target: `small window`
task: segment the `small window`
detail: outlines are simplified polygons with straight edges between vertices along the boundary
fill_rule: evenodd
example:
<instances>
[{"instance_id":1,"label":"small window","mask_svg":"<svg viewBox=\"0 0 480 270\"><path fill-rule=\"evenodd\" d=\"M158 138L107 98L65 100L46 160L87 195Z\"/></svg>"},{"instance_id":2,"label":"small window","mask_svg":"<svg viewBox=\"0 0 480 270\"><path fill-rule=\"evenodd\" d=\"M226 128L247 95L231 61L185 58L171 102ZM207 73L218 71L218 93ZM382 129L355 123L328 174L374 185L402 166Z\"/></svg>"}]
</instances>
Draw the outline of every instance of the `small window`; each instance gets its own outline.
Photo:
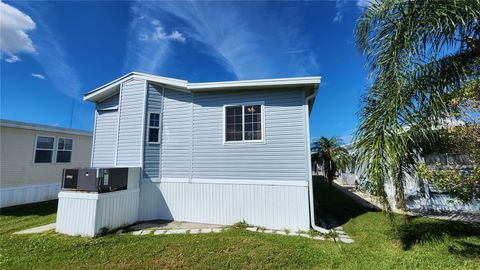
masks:
<instances>
[{"instance_id":1,"label":"small window","mask_svg":"<svg viewBox=\"0 0 480 270\"><path fill-rule=\"evenodd\" d=\"M69 163L71 162L71 158L73 146L73 140L71 139L63 138L59 138L58 141L57 151L56 162L59 163Z\"/></svg>"},{"instance_id":2,"label":"small window","mask_svg":"<svg viewBox=\"0 0 480 270\"><path fill-rule=\"evenodd\" d=\"M225 138L227 142L240 141L263 141L262 126L262 105L258 104L253 105L249 105L227 106L225 110L226 119L226 123Z\"/></svg>"},{"instance_id":3,"label":"small window","mask_svg":"<svg viewBox=\"0 0 480 270\"><path fill-rule=\"evenodd\" d=\"M151 143L159 143L160 118L160 114L158 113L150 113L149 116L148 135L148 142Z\"/></svg>"},{"instance_id":4,"label":"small window","mask_svg":"<svg viewBox=\"0 0 480 270\"><path fill-rule=\"evenodd\" d=\"M34 163L51 163L52 161L54 145L54 141L55 141L54 137L38 136L37 137L35 147L35 152Z\"/></svg>"}]
</instances>

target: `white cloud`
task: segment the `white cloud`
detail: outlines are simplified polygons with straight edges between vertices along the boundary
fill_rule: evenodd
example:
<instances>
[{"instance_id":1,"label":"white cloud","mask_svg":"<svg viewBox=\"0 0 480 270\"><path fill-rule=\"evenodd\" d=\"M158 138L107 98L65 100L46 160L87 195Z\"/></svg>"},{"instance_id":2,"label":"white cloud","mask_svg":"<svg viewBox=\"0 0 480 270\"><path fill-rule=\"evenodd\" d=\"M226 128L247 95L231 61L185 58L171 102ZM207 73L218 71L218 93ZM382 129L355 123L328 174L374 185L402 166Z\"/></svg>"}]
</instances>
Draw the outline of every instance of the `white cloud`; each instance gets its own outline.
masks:
<instances>
[{"instance_id":1,"label":"white cloud","mask_svg":"<svg viewBox=\"0 0 480 270\"><path fill-rule=\"evenodd\" d=\"M377 0L357 0L357 7L359 7L361 9L367 8L369 5L376 1Z\"/></svg>"},{"instance_id":2,"label":"white cloud","mask_svg":"<svg viewBox=\"0 0 480 270\"><path fill-rule=\"evenodd\" d=\"M15 2L16 6L20 7L35 20L37 27L31 34L31 38L35 46L35 53L33 57L41 66L43 70L45 78L48 78L59 92L69 97L77 98L80 96L81 84L79 79L75 70L70 64L68 60L67 53L62 45L62 36L57 33L54 28L50 28L49 20L54 14L49 3L42 2Z\"/></svg>"},{"instance_id":3,"label":"white cloud","mask_svg":"<svg viewBox=\"0 0 480 270\"><path fill-rule=\"evenodd\" d=\"M9 63L14 63L22 60L17 56L12 54L7 56L9 57L4 60Z\"/></svg>"},{"instance_id":4,"label":"white cloud","mask_svg":"<svg viewBox=\"0 0 480 270\"><path fill-rule=\"evenodd\" d=\"M9 56L5 60L10 63L20 61L19 57L14 54L18 53L35 53L36 50L30 37L27 32L35 29L36 25L32 18L18 9L0 1L0 48L1 52Z\"/></svg>"},{"instance_id":5,"label":"white cloud","mask_svg":"<svg viewBox=\"0 0 480 270\"><path fill-rule=\"evenodd\" d=\"M341 21L343 18L343 12L346 1L344 0L336 0L335 7L336 5L336 14L333 20L333 22L341 22Z\"/></svg>"},{"instance_id":6,"label":"white cloud","mask_svg":"<svg viewBox=\"0 0 480 270\"><path fill-rule=\"evenodd\" d=\"M125 67L127 71L134 69L140 69L146 72L160 73L166 60L171 56L175 49L172 40L182 41L186 35L196 49L203 49L202 53L212 56L218 62L224 66L226 70L239 79L255 79L272 77L299 76L318 74L318 59L309 40L311 32L300 32L302 28L297 24L300 19L296 19L290 8L282 12L290 14L291 19L285 21L285 16L280 16L269 12L269 8L263 3L256 3L251 6L247 6L232 2L207 2L186 1L182 2L162 2L161 4L153 2L134 2L131 9L133 19L130 25L130 30L133 38L129 38L130 42ZM176 30L167 35L164 31L159 33L159 43L150 39L146 42L138 42L151 32L146 30L151 26L162 27L162 23L156 18L160 18L169 25L175 25ZM298 53L284 53L290 51L298 51Z\"/></svg>"},{"instance_id":7,"label":"white cloud","mask_svg":"<svg viewBox=\"0 0 480 270\"><path fill-rule=\"evenodd\" d=\"M37 73L32 73L31 76L42 80L46 80L46 77L44 75Z\"/></svg>"},{"instance_id":8,"label":"white cloud","mask_svg":"<svg viewBox=\"0 0 480 270\"><path fill-rule=\"evenodd\" d=\"M171 34L167 35L163 28L164 27L158 26L160 25L158 20L155 20L156 24L152 24L156 26L153 33L152 32L151 39L154 40L170 40L174 41L185 42L186 40L182 33L179 32L175 30ZM144 40L148 40L148 35L147 37L146 35L147 39ZM143 37L145 37L145 33L144 35L143 33Z\"/></svg>"}]
</instances>

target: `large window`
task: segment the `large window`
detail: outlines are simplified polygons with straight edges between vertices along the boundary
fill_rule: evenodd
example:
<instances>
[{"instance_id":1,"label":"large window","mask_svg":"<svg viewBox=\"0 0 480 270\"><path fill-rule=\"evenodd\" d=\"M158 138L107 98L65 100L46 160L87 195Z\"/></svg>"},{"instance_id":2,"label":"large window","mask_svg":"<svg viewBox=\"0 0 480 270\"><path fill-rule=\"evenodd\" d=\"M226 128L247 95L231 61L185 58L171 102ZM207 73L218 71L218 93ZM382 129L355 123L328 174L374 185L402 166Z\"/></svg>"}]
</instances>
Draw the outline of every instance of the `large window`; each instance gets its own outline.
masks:
<instances>
[{"instance_id":1,"label":"large window","mask_svg":"<svg viewBox=\"0 0 480 270\"><path fill-rule=\"evenodd\" d=\"M36 140L35 149L34 163L51 163L53 155L55 138L53 137L41 136L37 136Z\"/></svg>"},{"instance_id":2,"label":"large window","mask_svg":"<svg viewBox=\"0 0 480 270\"><path fill-rule=\"evenodd\" d=\"M67 163L71 162L71 158L73 145L73 141L72 139L62 138L58 138L58 142L56 160L57 163Z\"/></svg>"},{"instance_id":3,"label":"large window","mask_svg":"<svg viewBox=\"0 0 480 270\"><path fill-rule=\"evenodd\" d=\"M260 104L255 104L251 105L247 105L225 106L225 113L226 119L225 140L226 142L245 141L262 141L263 139L262 117L263 111L263 106Z\"/></svg>"},{"instance_id":4,"label":"large window","mask_svg":"<svg viewBox=\"0 0 480 270\"><path fill-rule=\"evenodd\" d=\"M160 114L158 113L150 113L149 116L148 135L148 142L151 143L159 143L160 137L159 139L160 121Z\"/></svg>"}]
</instances>

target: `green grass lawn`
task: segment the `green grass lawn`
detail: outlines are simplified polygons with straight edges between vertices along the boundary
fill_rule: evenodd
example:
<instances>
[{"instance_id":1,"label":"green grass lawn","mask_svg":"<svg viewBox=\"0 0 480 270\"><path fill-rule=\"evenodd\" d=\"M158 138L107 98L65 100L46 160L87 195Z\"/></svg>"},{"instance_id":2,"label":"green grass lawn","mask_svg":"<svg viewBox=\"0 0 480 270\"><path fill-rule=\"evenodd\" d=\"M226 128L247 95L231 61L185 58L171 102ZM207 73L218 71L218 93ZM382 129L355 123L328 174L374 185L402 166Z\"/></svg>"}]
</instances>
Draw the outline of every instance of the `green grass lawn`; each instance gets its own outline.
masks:
<instances>
[{"instance_id":1,"label":"green grass lawn","mask_svg":"<svg viewBox=\"0 0 480 270\"><path fill-rule=\"evenodd\" d=\"M89 269L93 268L110 269L128 269L180 268L215 269L219 268L272 269L282 268L287 269L331 269L335 268L346 269L480 269L480 227L456 222L439 221L423 218L410 219L407 224L402 217L397 217L397 230L393 230L387 217L382 212L371 212L357 204L336 190L329 191L323 183L316 182L316 196L322 196L323 207L330 211L339 213L339 217L346 222L344 229L354 240L354 244L340 244L329 241L318 241L300 237L273 235L249 232L242 229L232 229L216 234L144 236L122 235L110 235L92 239L59 235L52 232L36 235L11 235L14 231L54 222L55 218L56 202L52 202L7 209L2 209L0 219L0 269Z\"/></svg>"}]
</instances>

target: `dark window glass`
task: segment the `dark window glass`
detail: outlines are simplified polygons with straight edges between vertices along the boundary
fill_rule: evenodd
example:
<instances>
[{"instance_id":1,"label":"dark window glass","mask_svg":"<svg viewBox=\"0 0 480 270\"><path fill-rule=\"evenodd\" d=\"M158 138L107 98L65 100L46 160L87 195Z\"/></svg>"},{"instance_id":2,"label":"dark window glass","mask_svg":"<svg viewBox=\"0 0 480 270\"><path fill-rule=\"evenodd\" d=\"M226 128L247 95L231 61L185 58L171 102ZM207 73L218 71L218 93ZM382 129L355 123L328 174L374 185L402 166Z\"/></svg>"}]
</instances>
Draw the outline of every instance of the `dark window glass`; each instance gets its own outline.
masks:
<instances>
[{"instance_id":1,"label":"dark window glass","mask_svg":"<svg viewBox=\"0 0 480 270\"><path fill-rule=\"evenodd\" d=\"M37 143L36 147L38 148L47 149L53 149L54 143L54 138L52 137L48 137L38 136L37 139Z\"/></svg>"},{"instance_id":2,"label":"dark window glass","mask_svg":"<svg viewBox=\"0 0 480 270\"><path fill-rule=\"evenodd\" d=\"M50 137L38 136L37 138L36 145L34 161L34 163L50 163L52 162L54 143L54 137Z\"/></svg>"},{"instance_id":3,"label":"dark window glass","mask_svg":"<svg viewBox=\"0 0 480 270\"><path fill-rule=\"evenodd\" d=\"M51 150L36 150L35 155L35 163L49 163L52 161L52 157L53 151Z\"/></svg>"},{"instance_id":4,"label":"dark window glass","mask_svg":"<svg viewBox=\"0 0 480 270\"><path fill-rule=\"evenodd\" d=\"M242 134L243 130L242 129L242 106L235 106L231 107L226 107L226 141L242 141Z\"/></svg>"},{"instance_id":5,"label":"dark window glass","mask_svg":"<svg viewBox=\"0 0 480 270\"><path fill-rule=\"evenodd\" d=\"M245 122L244 125L245 136L245 140L262 140L261 136L261 128L262 130L261 121L261 105L249 105L244 107Z\"/></svg>"},{"instance_id":6,"label":"dark window glass","mask_svg":"<svg viewBox=\"0 0 480 270\"><path fill-rule=\"evenodd\" d=\"M151 128L150 127L148 136L149 142L159 142L159 129L157 128Z\"/></svg>"},{"instance_id":7,"label":"dark window glass","mask_svg":"<svg viewBox=\"0 0 480 270\"><path fill-rule=\"evenodd\" d=\"M69 163L71 161L71 157L72 151L57 151L57 153L56 162L61 163Z\"/></svg>"},{"instance_id":8,"label":"dark window glass","mask_svg":"<svg viewBox=\"0 0 480 270\"><path fill-rule=\"evenodd\" d=\"M150 114L149 125L152 127L159 127L159 114L157 113L152 113Z\"/></svg>"},{"instance_id":9,"label":"dark window glass","mask_svg":"<svg viewBox=\"0 0 480 270\"><path fill-rule=\"evenodd\" d=\"M72 150L72 147L73 143L72 139L59 138L58 141L58 150Z\"/></svg>"}]
</instances>

